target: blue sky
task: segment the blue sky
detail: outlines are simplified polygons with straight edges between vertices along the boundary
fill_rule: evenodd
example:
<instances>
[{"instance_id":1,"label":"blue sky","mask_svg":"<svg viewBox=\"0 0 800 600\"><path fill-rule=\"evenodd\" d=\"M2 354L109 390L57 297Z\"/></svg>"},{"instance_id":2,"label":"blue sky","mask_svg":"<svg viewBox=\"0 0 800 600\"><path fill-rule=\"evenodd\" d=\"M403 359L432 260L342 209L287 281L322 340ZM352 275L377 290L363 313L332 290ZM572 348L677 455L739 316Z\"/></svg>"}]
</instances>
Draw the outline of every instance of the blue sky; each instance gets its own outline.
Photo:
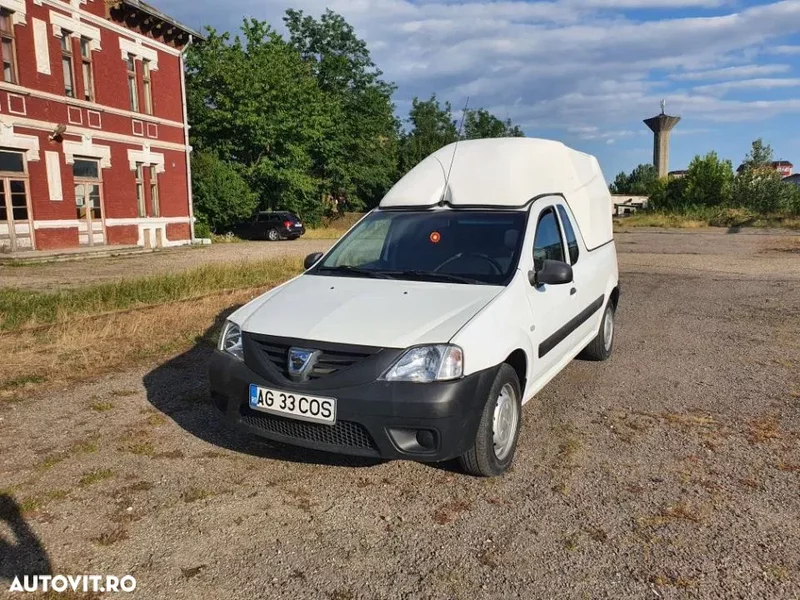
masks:
<instances>
[{"instance_id":1,"label":"blue sky","mask_svg":"<svg viewBox=\"0 0 800 600\"><path fill-rule=\"evenodd\" d=\"M641 120L659 113L661 98L667 101L667 112L683 118L672 136L670 169L684 168L695 154L715 150L738 165L757 136L771 144L776 157L792 161L800 171L800 0L767 1L725 0L566 0L544 1L500 0L297 0L289 4L275 0L227 0L221 12L218 0L153 0L163 10L196 29L208 24L220 30L237 30L245 15L267 20L282 30L281 14L289 6L317 16L327 7L343 15L368 43L376 63L399 88L395 96L399 114L405 117L411 98L433 93L460 108L469 94L471 107L481 106L521 124L529 136L554 138L598 156L608 181L618 172L652 160L652 135Z\"/></svg>"}]
</instances>

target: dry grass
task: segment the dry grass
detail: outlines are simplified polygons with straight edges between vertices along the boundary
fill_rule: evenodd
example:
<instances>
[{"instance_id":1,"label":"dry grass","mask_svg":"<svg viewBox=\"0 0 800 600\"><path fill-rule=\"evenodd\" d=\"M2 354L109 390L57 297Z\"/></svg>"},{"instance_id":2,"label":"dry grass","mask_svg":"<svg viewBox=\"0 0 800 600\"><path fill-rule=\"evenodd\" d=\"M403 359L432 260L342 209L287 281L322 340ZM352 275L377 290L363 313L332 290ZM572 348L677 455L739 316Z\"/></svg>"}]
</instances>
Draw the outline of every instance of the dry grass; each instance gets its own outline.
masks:
<instances>
[{"instance_id":1,"label":"dry grass","mask_svg":"<svg viewBox=\"0 0 800 600\"><path fill-rule=\"evenodd\" d=\"M776 419L772 417L767 417L752 421L749 425L746 435L751 444L763 443L770 440L779 439L781 436L779 425Z\"/></svg>"},{"instance_id":2,"label":"dry grass","mask_svg":"<svg viewBox=\"0 0 800 600\"><path fill-rule=\"evenodd\" d=\"M111 469L96 469L95 470L84 473L79 482L80 487L85 487L113 477L114 473Z\"/></svg>"},{"instance_id":3,"label":"dry grass","mask_svg":"<svg viewBox=\"0 0 800 600\"><path fill-rule=\"evenodd\" d=\"M40 375L39 386L52 382L66 384L94 378L98 375L129 368L146 361L169 356L188 348L198 340L213 344L215 332L207 336L219 314L229 307L247 302L264 288L219 293L195 300L161 305L99 316L92 320L91 326L80 320L68 320L40 330L25 330L0 334L0 356L4 357L3 372L0 376L0 400L13 398L16 390L6 388L6 382L33 375ZM111 402L97 400L90 405L93 411L102 412L113 409Z\"/></svg>"},{"instance_id":4,"label":"dry grass","mask_svg":"<svg viewBox=\"0 0 800 600\"><path fill-rule=\"evenodd\" d=\"M85 318L84 327L91 328L92 321L100 315L111 312L134 309L201 297L210 293L272 285L284 280L302 270L301 260L297 258L283 258L275 260L206 265L175 274L163 274L99 284L53 292L33 292L9 288L0 290L0 330L10 331Z\"/></svg>"},{"instance_id":5,"label":"dry grass","mask_svg":"<svg viewBox=\"0 0 800 600\"><path fill-rule=\"evenodd\" d=\"M670 424L688 427L695 427L708 428L716 426L717 424L713 417L707 415L693 414L665 413L662 417Z\"/></svg>"},{"instance_id":6,"label":"dry grass","mask_svg":"<svg viewBox=\"0 0 800 600\"><path fill-rule=\"evenodd\" d=\"M303 235L302 239L320 240L337 239L341 237L345 232L346 230L327 227L310 229Z\"/></svg>"},{"instance_id":7,"label":"dry grass","mask_svg":"<svg viewBox=\"0 0 800 600\"><path fill-rule=\"evenodd\" d=\"M688 228L695 229L709 226L708 222L692 218L677 214L665 214L641 212L629 216L614 219L614 225L618 227L647 227L670 228Z\"/></svg>"}]
</instances>

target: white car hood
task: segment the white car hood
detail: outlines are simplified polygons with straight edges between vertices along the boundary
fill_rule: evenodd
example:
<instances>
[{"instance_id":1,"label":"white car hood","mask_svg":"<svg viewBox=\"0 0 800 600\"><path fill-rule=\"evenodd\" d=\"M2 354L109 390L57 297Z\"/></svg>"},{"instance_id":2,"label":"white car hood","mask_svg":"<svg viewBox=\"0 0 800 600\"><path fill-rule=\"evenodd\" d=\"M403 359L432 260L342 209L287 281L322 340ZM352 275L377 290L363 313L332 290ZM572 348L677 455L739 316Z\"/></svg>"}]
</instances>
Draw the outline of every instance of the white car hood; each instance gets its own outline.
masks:
<instances>
[{"instance_id":1,"label":"white car hood","mask_svg":"<svg viewBox=\"0 0 800 600\"><path fill-rule=\"evenodd\" d=\"M344 276L301 275L262 299L257 299L231 316L248 332L299 339L391 348L405 348L416 344L448 342L460 328L504 288L494 286L374 279Z\"/></svg>"}]
</instances>

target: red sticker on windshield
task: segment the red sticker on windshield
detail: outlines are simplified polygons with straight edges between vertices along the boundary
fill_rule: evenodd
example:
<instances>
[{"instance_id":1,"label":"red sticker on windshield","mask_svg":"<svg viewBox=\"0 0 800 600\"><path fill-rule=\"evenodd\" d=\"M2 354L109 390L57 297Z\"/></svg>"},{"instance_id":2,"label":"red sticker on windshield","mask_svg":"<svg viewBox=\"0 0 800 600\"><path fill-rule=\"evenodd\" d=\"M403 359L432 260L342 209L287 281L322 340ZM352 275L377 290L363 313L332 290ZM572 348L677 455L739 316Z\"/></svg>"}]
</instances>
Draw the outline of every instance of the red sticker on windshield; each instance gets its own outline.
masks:
<instances>
[{"instance_id":1,"label":"red sticker on windshield","mask_svg":"<svg viewBox=\"0 0 800 600\"><path fill-rule=\"evenodd\" d=\"M439 241L441 240L441 236L439 232L435 231L430 234L429 238L431 242L435 244L440 242Z\"/></svg>"}]
</instances>

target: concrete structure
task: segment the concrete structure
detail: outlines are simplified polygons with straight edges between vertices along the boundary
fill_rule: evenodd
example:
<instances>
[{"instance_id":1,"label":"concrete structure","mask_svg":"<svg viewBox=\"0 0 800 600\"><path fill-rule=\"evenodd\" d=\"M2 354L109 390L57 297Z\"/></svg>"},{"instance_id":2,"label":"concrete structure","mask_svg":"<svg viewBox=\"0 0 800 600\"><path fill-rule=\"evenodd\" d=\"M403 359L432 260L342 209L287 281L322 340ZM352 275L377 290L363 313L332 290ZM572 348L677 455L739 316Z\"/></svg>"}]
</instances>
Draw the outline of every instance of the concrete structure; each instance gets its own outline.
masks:
<instances>
[{"instance_id":1,"label":"concrete structure","mask_svg":"<svg viewBox=\"0 0 800 600\"><path fill-rule=\"evenodd\" d=\"M190 243L192 236L189 154L182 51L196 33L139 0L0 0L0 33L4 67L0 76L0 251L42 250L109 245L163 246Z\"/></svg>"},{"instance_id":2,"label":"concrete structure","mask_svg":"<svg viewBox=\"0 0 800 600\"><path fill-rule=\"evenodd\" d=\"M790 161L783 160L774 161L769 164L764 166L764 169L770 169L776 171L782 177L790 177L793 173L793 165ZM742 173L745 169L745 165L741 164L737 169L737 173Z\"/></svg>"},{"instance_id":3,"label":"concrete structure","mask_svg":"<svg viewBox=\"0 0 800 600\"><path fill-rule=\"evenodd\" d=\"M636 196L615 194L611 196L612 200L612 215L617 216L624 216L629 214L633 214L638 210L646 208L649 200L649 196Z\"/></svg>"},{"instance_id":4,"label":"concrete structure","mask_svg":"<svg viewBox=\"0 0 800 600\"><path fill-rule=\"evenodd\" d=\"M785 183L791 184L800 187L800 173L796 173L798 174L793 174L783 178L782 181Z\"/></svg>"},{"instance_id":5,"label":"concrete structure","mask_svg":"<svg viewBox=\"0 0 800 600\"><path fill-rule=\"evenodd\" d=\"M669 154L670 136L671 132L680 120L680 117L667 115L665 112L665 103L663 100L661 104L662 109L661 114L643 121L653 131L654 137L653 163L657 170L659 179L668 175L669 161Z\"/></svg>"},{"instance_id":6,"label":"concrete structure","mask_svg":"<svg viewBox=\"0 0 800 600\"><path fill-rule=\"evenodd\" d=\"M688 170L673 170L668 173L668 177L671 178L675 178L677 179L685 177L688 173Z\"/></svg>"}]
</instances>

